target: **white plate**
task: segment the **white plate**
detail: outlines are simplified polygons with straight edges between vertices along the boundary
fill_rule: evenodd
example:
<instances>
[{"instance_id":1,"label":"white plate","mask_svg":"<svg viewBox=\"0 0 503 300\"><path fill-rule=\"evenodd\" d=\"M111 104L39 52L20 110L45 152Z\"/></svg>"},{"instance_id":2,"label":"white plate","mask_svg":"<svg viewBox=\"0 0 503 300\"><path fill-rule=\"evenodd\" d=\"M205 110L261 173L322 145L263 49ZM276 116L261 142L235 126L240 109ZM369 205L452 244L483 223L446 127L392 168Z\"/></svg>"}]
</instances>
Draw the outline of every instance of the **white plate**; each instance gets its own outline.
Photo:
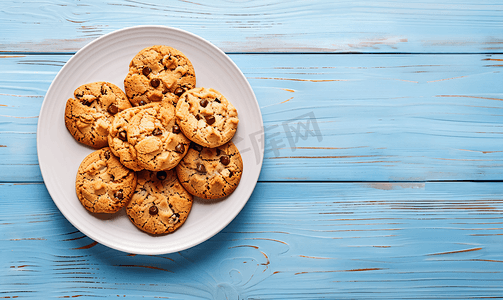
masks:
<instances>
[{"instance_id":1,"label":"white plate","mask_svg":"<svg viewBox=\"0 0 503 300\"><path fill-rule=\"evenodd\" d=\"M43 102L39 118L37 136L37 148L40 167L45 184L54 202L65 217L79 230L92 239L111 248L130 253L141 254L164 254L183 250L199 244L218 233L235 218L244 206L253 192L261 169L263 156L263 126L261 113L253 91L243 74L227 55L209 42L191 33L182 30L161 26L139 26L119 30L103 36L84 47L73 56L60 71L52 83ZM123 89L123 81L127 73L130 61L139 51L146 47L161 44L171 46L183 52L193 64L196 73L197 87L211 87L221 92L236 107L240 121L237 132L233 140L241 153L244 164L244 169L241 181L237 189L228 198L214 202L207 202L197 198L186 222L180 229L171 234L159 236L152 236L137 229L129 220L124 210L110 216L97 216L86 211L80 203L75 193L75 179L78 168L83 158L94 150L76 142L66 129L64 122L64 110L67 99L73 97L74 90L82 84L98 81L108 81Z\"/></svg>"}]
</instances>

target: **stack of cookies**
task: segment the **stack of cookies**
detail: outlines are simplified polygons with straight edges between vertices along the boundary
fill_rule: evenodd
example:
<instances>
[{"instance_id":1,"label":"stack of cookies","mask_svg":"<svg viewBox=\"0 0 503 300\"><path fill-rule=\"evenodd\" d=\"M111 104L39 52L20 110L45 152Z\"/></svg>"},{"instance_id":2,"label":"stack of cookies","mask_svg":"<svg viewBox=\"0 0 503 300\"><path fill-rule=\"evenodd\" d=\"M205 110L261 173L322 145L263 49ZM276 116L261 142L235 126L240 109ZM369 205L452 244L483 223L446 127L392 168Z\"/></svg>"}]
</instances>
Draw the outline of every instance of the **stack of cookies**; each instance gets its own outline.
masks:
<instances>
[{"instance_id":1,"label":"stack of cookies","mask_svg":"<svg viewBox=\"0 0 503 300\"><path fill-rule=\"evenodd\" d=\"M231 142L239 122L236 109L222 94L211 88L197 87L194 68L188 58L178 50L167 46L152 46L142 50L132 59L124 83L125 92L110 82L96 82L85 84L76 89L73 97L67 100L65 112L65 124L72 136L79 142L96 150L85 158L80 165L76 180L76 191L79 200L88 211L95 213L114 213L125 207L129 218L139 229L152 234L172 233L185 222L191 209L194 196L206 199L217 199L230 195L238 185L244 168L238 148Z\"/></svg>"}]
</instances>

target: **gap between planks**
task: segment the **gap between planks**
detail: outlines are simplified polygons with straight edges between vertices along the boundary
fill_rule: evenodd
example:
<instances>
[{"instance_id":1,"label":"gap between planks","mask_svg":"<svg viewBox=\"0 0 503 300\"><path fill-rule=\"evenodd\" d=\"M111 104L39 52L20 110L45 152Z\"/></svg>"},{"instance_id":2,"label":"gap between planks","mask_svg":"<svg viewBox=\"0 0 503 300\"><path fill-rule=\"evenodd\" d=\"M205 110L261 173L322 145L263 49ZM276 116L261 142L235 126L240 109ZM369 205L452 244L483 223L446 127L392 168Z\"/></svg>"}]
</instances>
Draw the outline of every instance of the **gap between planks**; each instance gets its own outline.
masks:
<instances>
[{"instance_id":1,"label":"gap between planks","mask_svg":"<svg viewBox=\"0 0 503 300\"><path fill-rule=\"evenodd\" d=\"M258 183L290 184L294 183L297 184L322 184L326 183L343 184L373 184L371 183L380 184L416 184L439 183L503 183L503 180L427 180L423 181L419 180L418 181L410 180L398 181L394 180L386 181L377 181L373 180L365 181L352 181L330 180L311 180L313 181L305 180L280 180L276 181L272 180L259 180ZM29 185L44 184L44 181L0 181L0 185L6 185L10 184L15 185Z\"/></svg>"},{"instance_id":2,"label":"gap between planks","mask_svg":"<svg viewBox=\"0 0 503 300\"><path fill-rule=\"evenodd\" d=\"M225 54L230 55L499 55L503 54L503 52L354 52L348 51L350 52L225 52ZM38 52L0 51L0 56L8 56L15 55L19 56L38 55L75 55L78 51L72 52Z\"/></svg>"}]
</instances>

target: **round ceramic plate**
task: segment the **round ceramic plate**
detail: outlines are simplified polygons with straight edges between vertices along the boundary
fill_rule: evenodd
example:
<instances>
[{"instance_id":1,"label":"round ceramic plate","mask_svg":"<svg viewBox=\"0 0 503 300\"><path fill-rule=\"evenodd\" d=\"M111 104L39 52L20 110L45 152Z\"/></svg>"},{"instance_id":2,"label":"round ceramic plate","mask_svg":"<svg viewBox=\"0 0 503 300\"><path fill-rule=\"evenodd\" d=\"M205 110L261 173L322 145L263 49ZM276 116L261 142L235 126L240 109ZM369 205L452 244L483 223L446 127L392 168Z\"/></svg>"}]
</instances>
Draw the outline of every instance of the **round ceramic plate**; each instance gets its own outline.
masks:
<instances>
[{"instance_id":1,"label":"round ceramic plate","mask_svg":"<svg viewBox=\"0 0 503 300\"><path fill-rule=\"evenodd\" d=\"M102 36L81 49L63 67L53 81L44 100L39 117L37 136L37 148L40 167L45 184L54 202L65 217L79 230L92 239L111 248L130 253L141 254L164 254L183 250L199 244L218 233L236 217L251 196L259 176L263 157L263 126L261 113L253 91L243 74L227 55L215 46L200 37L182 30L161 26L140 26L123 29ZM193 207L185 224L172 234L154 236L140 231L129 220L124 209L113 215L92 214L83 208L76 195L75 188L75 180L78 168L84 157L94 150L75 141L65 127L64 112L67 99L73 97L74 90L83 84L98 81L108 81L124 89L123 81L128 71L130 61L142 49L153 45L167 45L182 51L192 63L196 73L196 87L211 87L222 93L237 109L240 121L237 132L233 140L241 153L244 164L244 169L241 181L236 190L227 198L211 202L195 198Z\"/></svg>"}]
</instances>

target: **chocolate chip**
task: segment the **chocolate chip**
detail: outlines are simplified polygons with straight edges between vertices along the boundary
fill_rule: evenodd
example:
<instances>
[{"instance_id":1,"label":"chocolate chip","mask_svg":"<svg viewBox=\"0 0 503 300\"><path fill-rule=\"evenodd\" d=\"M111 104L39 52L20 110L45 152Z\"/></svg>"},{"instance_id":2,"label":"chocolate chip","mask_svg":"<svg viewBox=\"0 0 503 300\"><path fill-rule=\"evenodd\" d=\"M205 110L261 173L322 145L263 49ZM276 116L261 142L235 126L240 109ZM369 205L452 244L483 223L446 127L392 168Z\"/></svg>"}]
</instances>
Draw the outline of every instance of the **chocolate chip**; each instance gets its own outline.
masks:
<instances>
[{"instance_id":1,"label":"chocolate chip","mask_svg":"<svg viewBox=\"0 0 503 300\"><path fill-rule=\"evenodd\" d=\"M116 191L114 194L114 197L120 200L122 200L124 197L123 193L121 192L123 191L118 190L120 191Z\"/></svg>"},{"instance_id":2,"label":"chocolate chip","mask_svg":"<svg viewBox=\"0 0 503 300\"><path fill-rule=\"evenodd\" d=\"M218 148L216 148L216 155L219 156L220 156L221 152L222 151Z\"/></svg>"},{"instance_id":3,"label":"chocolate chip","mask_svg":"<svg viewBox=\"0 0 503 300\"><path fill-rule=\"evenodd\" d=\"M170 222L171 223L179 222L180 221L179 218L179 214L173 213L170 218L171 219Z\"/></svg>"},{"instance_id":4,"label":"chocolate chip","mask_svg":"<svg viewBox=\"0 0 503 300\"><path fill-rule=\"evenodd\" d=\"M158 208L154 205L149 208L149 213L150 215L154 215L158 214Z\"/></svg>"},{"instance_id":5,"label":"chocolate chip","mask_svg":"<svg viewBox=\"0 0 503 300\"><path fill-rule=\"evenodd\" d=\"M233 172L229 170L229 178L233 176Z\"/></svg>"},{"instance_id":6,"label":"chocolate chip","mask_svg":"<svg viewBox=\"0 0 503 300\"><path fill-rule=\"evenodd\" d=\"M196 170L200 173L206 173L206 169L204 165L199 163L198 165L197 163Z\"/></svg>"},{"instance_id":7,"label":"chocolate chip","mask_svg":"<svg viewBox=\"0 0 503 300\"><path fill-rule=\"evenodd\" d=\"M151 101L161 101L163 96L162 97L162 93L158 93L158 91L157 91L153 93L151 93L146 97Z\"/></svg>"},{"instance_id":8,"label":"chocolate chip","mask_svg":"<svg viewBox=\"0 0 503 300\"><path fill-rule=\"evenodd\" d=\"M195 117L197 120L201 120L201 116L200 115L196 115Z\"/></svg>"},{"instance_id":9,"label":"chocolate chip","mask_svg":"<svg viewBox=\"0 0 503 300\"><path fill-rule=\"evenodd\" d=\"M114 104L112 104L108 107L107 111L111 114L114 115L118 113L119 108Z\"/></svg>"},{"instance_id":10,"label":"chocolate chip","mask_svg":"<svg viewBox=\"0 0 503 300\"><path fill-rule=\"evenodd\" d=\"M215 117L213 116L207 116L206 119L206 121L208 125L213 125L211 124L215 123Z\"/></svg>"},{"instance_id":11,"label":"chocolate chip","mask_svg":"<svg viewBox=\"0 0 503 300\"><path fill-rule=\"evenodd\" d=\"M144 100L140 100L139 105L139 106L143 106L143 105L147 104Z\"/></svg>"},{"instance_id":12,"label":"chocolate chip","mask_svg":"<svg viewBox=\"0 0 503 300\"><path fill-rule=\"evenodd\" d=\"M175 95L180 96L185 92L185 90L181 88L177 88L174 92Z\"/></svg>"},{"instance_id":13,"label":"chocolate chip","mask_svg":"<svg viewBox=\"0 0 503 300\"><path fill-rule=\"evenodd\" d=\"M159 180L163 180L167 178L167 173L164 171L161 171L157 172L156 176Z\"/></svg>"},{"instance_id":14,"label":"chocolate chip","mask_svg":"<svg viewBox=\"0 0 503 300\"><path fill-rule=\"evenodd\" d=\"M184 145L180 143L181 144L178 144L175 148L175 152L179 153L183 153L185 150L185 149Z\"/></svg>"},{"instance_id":15,"label":"chocolate chip","mask_svg":"<svg viewBox=\"0 0 503 300\"><path fill-rule=\"evenodd\" d=\"M190 147L195 150L199 152L202 151L203 147L200 145L196 143L192 142L191 141Z\"/></svg>"},{"instance_id":16,"label":"chocolate chip","mask_svg":"<svg viewBox=\"0 0 503 300\"><path fill-rule=\"evenodd\" d=\"M174 125L172 129L172 132L176 134L180 133L180 131L181 131L179 126L178 125Z\"/></svg>"},{"instance_id":17,"label":"chocolate chip","mask_svg":"<svg viewBox=\"0 0 503 300\"><path fill-rule=\"evenodd\" d=\"M106 151L104 154L105 159L108 159L106 160L110 159L111 156L110 151Z\"/></svg>"},{"instance_id":18,"label":"chocolate chip","mask_svg":"<svg viewBox=\"0 0 503 300\"><path fill-rule=\"evenodd\" d=\"M88 101L84 99L84 100L81 101L82 104L88 106L90 106L92 103L92 101Z\"/></svg>"},{"instance_id":19,"label":"chocolate chip","mask_svg":"<svg viewBox=\"0 0 503 300\"><path fill-rule=\"evenodd\" d=\"M162 134L162 130L158 128L155 128L152 133L154 136L157 136Z\"/></svg>"},{"instance_id":20,"label":"chocolate chip","mask_svg":"<svg viewBox=\"0 0 503 300\"><path fill-rule=\"evenodd\" d=\"M228 165L230 163L230 159L229 156L225 155L220 157L220 162L224 165Z\"/></svg>"},{"instance_id":21,"label":"chocolate chip","mask_svg":"<svg viewBox=\"0 0 503 300\"><path fill-rule=\"evenodd\" d=\"M220 103L221 103L221 101L218 97L217 99L216 97L215 102Z\"/></svg>"},{"instance_id":22,"label":"chocolate chip","mask_svg":"<svg viewBox=\"0 0 503 300\"><path fill-rule=\"evenodd\" d=\"M126 131L122 130L124 131L119 132L118 137L119 139L123 141L127 141L127 135Z\"/></svg>"},{"instance_id":23,"label":"chocolate chip","mask_svg":"<svg viewBox=\"0 0 503 300\"><path fill-rule=\"evenodd\" d=\"M200 102L200 104L202 107L206 107L208 104L208 100L204 99L203 98Z\"/></svg>"},{"instance_id":24,"label":"chocolate chip","mask_svg":"<svg viewBox=\"0 0 503 300\"><path fill-rule=\"evenodd\" d=\"M151 86L155 88L157 88L160 84L160 80L156 78L153 78L150 82Z\"/></svg>"},{"instance_id":25,"label":"chocolate chip","mask_svg":"<svg viewBox=\"0 0 503 300\"><path fill-rule=\"evenodd\" d=\"M142 72L144 76L148 76L151 72L152 71L150 67L147 66L143 68L142 71Z\"/></svg>"}]
</instances>

